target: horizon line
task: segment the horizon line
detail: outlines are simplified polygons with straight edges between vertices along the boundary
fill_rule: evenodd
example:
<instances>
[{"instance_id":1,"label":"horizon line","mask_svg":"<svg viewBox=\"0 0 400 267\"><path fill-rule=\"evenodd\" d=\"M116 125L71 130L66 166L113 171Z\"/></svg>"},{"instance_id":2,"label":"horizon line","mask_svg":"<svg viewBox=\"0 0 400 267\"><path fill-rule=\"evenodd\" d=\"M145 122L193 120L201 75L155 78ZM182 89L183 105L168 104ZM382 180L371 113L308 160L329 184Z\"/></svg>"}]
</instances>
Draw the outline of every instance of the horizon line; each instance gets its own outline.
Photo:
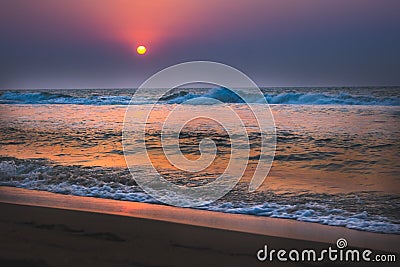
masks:
<instances>
[{"instance_id":1,"label":"horizon line","mask_svg":"<svg viewBox=\"0 0 400 267\"><path fill-rule=\"evenodd\" d=\"M62 88L48 87L18 88L0 88L0 91L11 90L104 90L109 89L107 90L118 89L137 89L140 87L82 87L74 88L60 87ZM317 86L312 86L258 86L258 88L363 88L384 87L400 87L400 85L325 85ZM184 89L201 89L221 87L217 85L213 87L178 87ZM163 89L163 87L158 87L156 88L145 88L148 89ZM233 89L248 89L246 88L235 88ZM170 88L175 90L176 88Z\"/></svg>"}]
</instances>

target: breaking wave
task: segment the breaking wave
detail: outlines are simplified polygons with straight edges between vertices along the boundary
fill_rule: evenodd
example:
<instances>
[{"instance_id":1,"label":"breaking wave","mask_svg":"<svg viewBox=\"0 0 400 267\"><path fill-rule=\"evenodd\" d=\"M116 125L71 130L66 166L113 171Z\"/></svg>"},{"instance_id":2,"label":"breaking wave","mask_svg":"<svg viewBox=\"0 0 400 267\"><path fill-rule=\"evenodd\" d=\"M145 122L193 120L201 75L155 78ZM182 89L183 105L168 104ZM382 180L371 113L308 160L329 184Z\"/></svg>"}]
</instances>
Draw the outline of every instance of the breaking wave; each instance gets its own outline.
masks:
<instances>
[{"instance_id":1,"label":"breaking wave","mask_svg":"<svg viewBox=\"0 0 400 267\"><path fill-rule=\"evenodd\" d=\"M67 104L90 105L128 105L131 98L127 96L100 96L96 95L87 97L74 97L66 94L62 94L45 92L20 92L6 91L0 95L0 104Z\"/></svg>"},{"instance_id":2,"label":"breaking wave","mask_svg":"<svg viewBox=\"0 0 400 267\"><path fill-rule=\"evenodd\" d=\"M283 93L267 94L263 95L269 104L288 104L311 105L368 105L391 106L400 106L400 97L381 97L362 95L352 95L348 93L342 92L335 94L320 93L288 92ZM243 99L230 90L225 88L215 88L204 94L196 94L190 93L183 95L177 95L173 99L168 99L168 103L174 104L177 103L182 103L190 99L204 97L216 99L224 103L244 103ZM250 99L250 103L262 103L264 99L259 99L250 95L246 95L247 99Z\"/></svg>"},{"instance_id":3,"label":"breaking wave","mask_svg":"<svg viewBox=\"0 0 400 267\"><path fill-rule=\"evenodd\" d=\"M348 92L339 92L331 93L326 90L322 92L304 92L300 91L265 93L264 98L270 104L310 105L365 105L388 106L400 106L400 96L386 95L370 95L352 94ZM6 91L0 94L0 104L67 104L90 105L129 105L133 94L117 95L102 95L94 94L82 95L78 97L67 94L44 92ZM182 90L163 97L159 100L161 103L174 104L179 104L191 99L199 98L199 104L202 104L200 99L209 98L216 99L224 103L244 103L243 99L230 90L225 88L214 88L204 93L200 93L193 91ZM149 98L137 99L132 104L146 104L154 102L149 94ZM251 103L263 103L264 99L261 99L257 96L248 95L247 96Z\"/></svg>"},{"instance_id":4,"label":"breaking wave","mask_svg":"<svg viewBox=\"0 0 400 267\"><path fill-rule=\"evenodd\" d=\"M371 192L358 192L346 194L332 194L307 192L297 193L296 192L279 194L270 191L263 194L247 193L247 185L239 183L231 192L221 199L213 203L197 208L201 209L221 212L291 219L295 220L349 228L371 232L400 234L400 222L396 212L399 208L398 196L388 195L376 195ZM20 159L8 157L0 157L0 186L8 186L47 191L64 194L105 198L119 200L162 204L140 189L126 168L86 167L75 165L69 166L57 165L45 159ZM248 196L245 202L241 197L244 193ZM391 216L382 216L382 211ZM138 175L146 175L146 173L138 173Z\"/></svg>"}]
</instances>

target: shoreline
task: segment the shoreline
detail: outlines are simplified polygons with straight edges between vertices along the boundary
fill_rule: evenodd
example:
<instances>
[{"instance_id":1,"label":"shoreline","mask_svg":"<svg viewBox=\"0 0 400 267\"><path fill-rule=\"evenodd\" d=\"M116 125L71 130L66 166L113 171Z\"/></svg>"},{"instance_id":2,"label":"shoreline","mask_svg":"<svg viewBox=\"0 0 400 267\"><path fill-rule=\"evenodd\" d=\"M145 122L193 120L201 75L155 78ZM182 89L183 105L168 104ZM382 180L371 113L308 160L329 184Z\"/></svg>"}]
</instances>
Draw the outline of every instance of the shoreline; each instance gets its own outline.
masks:
<instances>
[{"instance_id":1,"label":"shoreline","mask_svg":"<svg viewBox=\"0 0 400 267\"><path fill-rule=\"evenodd\" d=\"M59 194L42 191L0 186L0 203L5 203L13 205L48 208L69 211L76 211L103 214L165 222L184 225L231 231L235 232L310 242L315 242L334 245L337 239L345 237L350 247L355 247L389 252L400 253L398 245L400 241L400 235L372 233L345 228L298 221L287 219L273 218L239 214L233 214L167 206L163 205L105 199L90 197L85 197Z\"/></svg>"}]
</instances>

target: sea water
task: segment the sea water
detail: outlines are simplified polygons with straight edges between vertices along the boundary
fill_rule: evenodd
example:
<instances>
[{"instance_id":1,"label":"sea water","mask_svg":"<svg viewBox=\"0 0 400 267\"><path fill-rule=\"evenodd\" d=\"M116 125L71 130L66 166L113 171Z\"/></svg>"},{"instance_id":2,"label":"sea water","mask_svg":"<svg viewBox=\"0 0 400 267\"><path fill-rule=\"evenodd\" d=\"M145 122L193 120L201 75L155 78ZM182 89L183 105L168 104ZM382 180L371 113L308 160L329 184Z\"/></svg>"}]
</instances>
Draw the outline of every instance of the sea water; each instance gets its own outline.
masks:
<instances>
[{"instance_id":1,"label":"sea water","mask_svg":"<svg viewBox=\"0 0 400 267\"><path fill-rule=\"evenodd\" d=\"M252 117L248 116L248 133L250 145L249 162L242 179L233 190L216 202L196 208L224 212L283 218L344 227L373 232L400 234L400 88L393 87L343 88L262 88L264 97L270 105L276 128L276 151L271 170L261 187L254 192L249 192L248 187L260 153L260 137ZM33 90L0 90L0 185L50 191L57 193L153 203L160 203L138 187L127 167L122 146L123 121L128 103L134 105L139 112L154 101L152 91L145 97L131 101L135 89L37 89ZM215 180L224 170L229 162L231 145L229 136L222 126L215 122L199 119L185 125L179 136L181 152L191 161L200 157L199 144L205 138L213 139L217 148L217 156L210 167L200 172L188 173L174 167L165 157L160 137L163 119L177 106L190 99L215 98L223 103L212 105L200 103L184 106L188 113L207 109L217 114L224 107L228 106L243 117L247 116L246 102L226 88L180 88L172 91L159 100L148 122L145 134L147 151L158 172L170 182L185 186L200 186ZM136 157L132 174L143 177L150 174L140 168L144 158ZM248 98L255 104L263 102L256 98ZM181 121L174 117L172 123Z\"/></svg>"}]
</instances>

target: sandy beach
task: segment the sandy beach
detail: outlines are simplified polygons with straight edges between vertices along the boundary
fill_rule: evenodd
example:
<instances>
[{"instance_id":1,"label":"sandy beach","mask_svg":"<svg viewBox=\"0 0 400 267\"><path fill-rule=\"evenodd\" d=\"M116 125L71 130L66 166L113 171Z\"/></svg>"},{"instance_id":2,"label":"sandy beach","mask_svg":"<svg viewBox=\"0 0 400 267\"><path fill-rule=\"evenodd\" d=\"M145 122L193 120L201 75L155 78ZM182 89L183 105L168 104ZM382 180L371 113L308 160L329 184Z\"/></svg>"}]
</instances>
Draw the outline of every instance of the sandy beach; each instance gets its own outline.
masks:
<instances>
[{"instance_id":1,"label":"sandy beach","mask_svg":"<svg viewBox=\"0 0 400 267\"><path fill-rule=\"evenodd\" d=\"M326 1L274 0L142 1L110 0L30 1L0 0L0 250L0 267L25 266L93 266L138 267L213 266L400 266L400 74L400 1L346 0Z\"/></svg>"},{"instance_id":2,"label":"sandy beach","mask_svg":"<svg viewBox=\"0 0 400 267\"><path fill-rule=\"evenodd\" d=\"M272 248L300 249L313 248L318 251L334 244L339 237L346 238L350 246L364 247L385 253L390 252L399 254L397 245L400 239L398 235L377 234L351 230L341 227L334 227L288 220L219 213L147 204L62 195L44 192L5 187L0 187L1 235L0 261L2 266L249 266L270 264L270 262L259 262L255 254L266 244ZM311 263L278 262L275 258L274 264L285 266L306 266ZM343 265L347 263L325 263L330 266ZM361 261L355 265L371 265Z\"/></svg>"}]
</instances>

